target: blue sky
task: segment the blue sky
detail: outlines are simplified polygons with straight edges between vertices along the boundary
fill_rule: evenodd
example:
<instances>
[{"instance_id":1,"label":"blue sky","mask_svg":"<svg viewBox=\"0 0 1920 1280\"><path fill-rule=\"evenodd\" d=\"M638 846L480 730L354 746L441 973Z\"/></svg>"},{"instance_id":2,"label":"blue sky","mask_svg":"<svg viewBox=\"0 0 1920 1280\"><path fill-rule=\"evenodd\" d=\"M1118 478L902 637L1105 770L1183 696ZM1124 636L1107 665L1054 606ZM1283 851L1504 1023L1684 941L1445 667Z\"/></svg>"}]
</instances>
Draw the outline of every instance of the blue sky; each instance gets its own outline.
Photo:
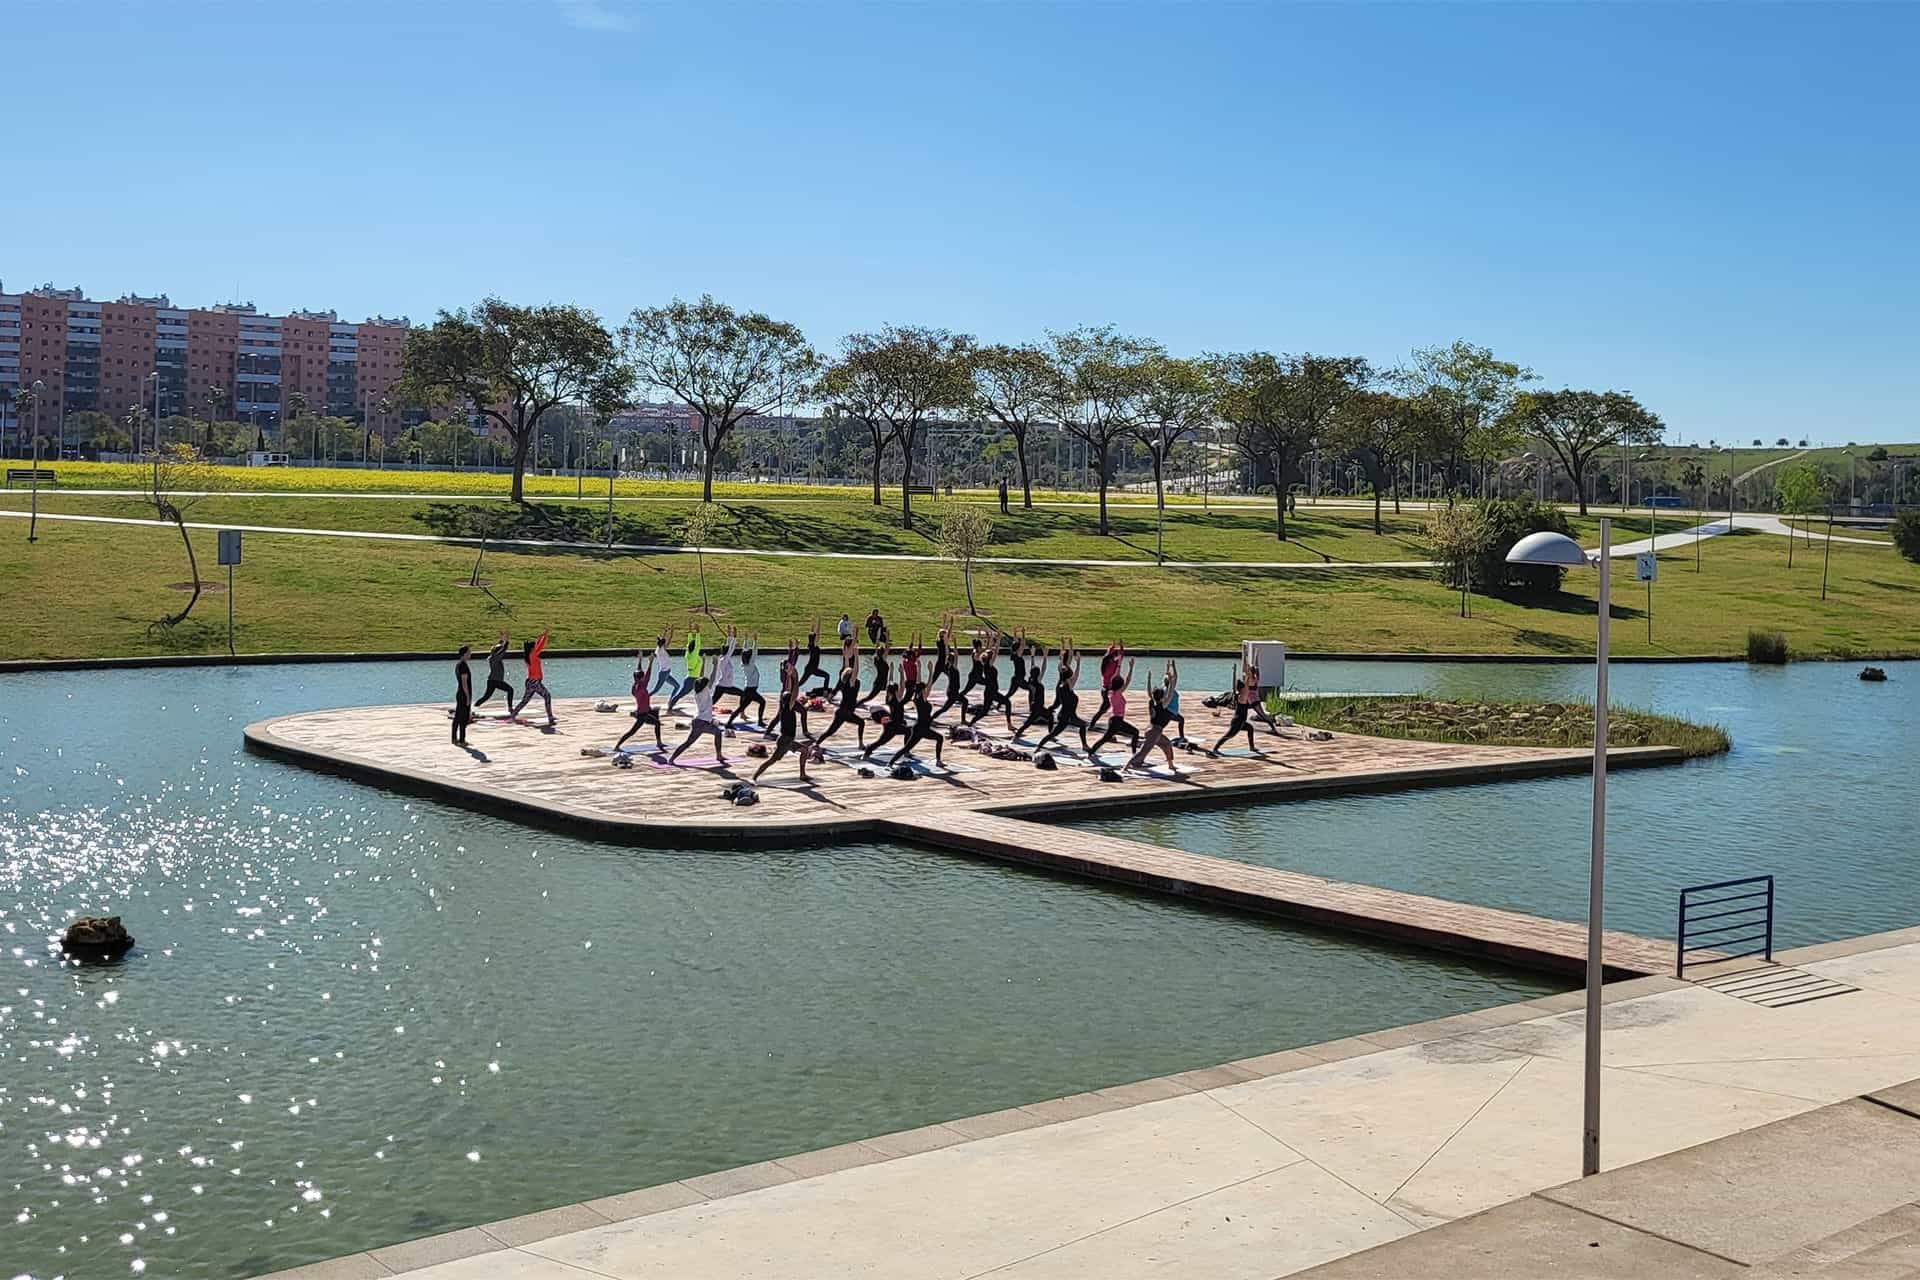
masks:
<instances>
[{"instance_id":1,"label":"blue sky","mask_svg":"<svg viewBox=\"0 0 1920 1280\"><path fill-rule=\"evenodd\" d=\"M11 198L0 205L0 278L11 291L50 279L101 295L165 291L189 306L240 296L273 311L310 306L421 317L482 296L581 302L612 322L637 305L704 292L799 323L820 345L882 323L935 323L1000 341L1108 321L1185 351L1256 348L1360 353L1389 364L1413 347L1465 337L1533 367L1548 383L1631 389L1686 439L1920 440L1920 94L1920 5L1065 4L626 4L623 0L150 2L12 0L0 12L0 83L12 105Z\"/></svg>"}]
</instances>

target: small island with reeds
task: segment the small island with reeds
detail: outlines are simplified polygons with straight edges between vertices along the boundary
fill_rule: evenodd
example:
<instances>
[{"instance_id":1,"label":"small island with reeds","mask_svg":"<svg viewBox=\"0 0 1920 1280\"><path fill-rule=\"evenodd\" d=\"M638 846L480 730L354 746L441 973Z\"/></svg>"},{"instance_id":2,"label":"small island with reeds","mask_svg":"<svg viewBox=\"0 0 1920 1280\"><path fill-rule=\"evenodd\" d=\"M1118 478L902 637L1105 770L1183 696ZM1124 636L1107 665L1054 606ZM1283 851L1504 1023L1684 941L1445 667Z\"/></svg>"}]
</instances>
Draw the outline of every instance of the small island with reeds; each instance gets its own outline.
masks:
<instances>
[{"instance_id":1,"label":"small island with reeds","mask_svg":"<svg viewBox=\"0 0 1920 1280\"><path fill-rule=\"evenodd\" d=\"M1370 695L1366 696L1282 698L1277 709L1303 726L1376 737L1480 745L1572 747L1592 744L1594 728L1593 705L1582 702L1540 702L1435 698L1422 695ZM1689 758L1726 753L1732 741L1722 728L1616 705L1609 716L1608 741L1610 747L1670 746L1683 750Z\"/></svg>"}]
</instances>

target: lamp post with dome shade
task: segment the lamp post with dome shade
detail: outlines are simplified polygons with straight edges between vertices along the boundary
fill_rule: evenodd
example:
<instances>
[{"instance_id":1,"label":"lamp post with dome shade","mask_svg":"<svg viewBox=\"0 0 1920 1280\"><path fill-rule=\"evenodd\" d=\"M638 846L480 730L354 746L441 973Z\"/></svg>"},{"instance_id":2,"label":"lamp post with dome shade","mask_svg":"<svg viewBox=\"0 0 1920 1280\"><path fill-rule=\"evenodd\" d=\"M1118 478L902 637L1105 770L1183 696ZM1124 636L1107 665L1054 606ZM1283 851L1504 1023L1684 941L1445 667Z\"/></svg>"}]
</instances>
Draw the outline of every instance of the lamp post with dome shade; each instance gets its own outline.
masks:
<instances>
[{"instance_id":1,"label":"lamp post with dome shade","mask_svg":"<svg viewBox=\"0 0 1920 1280\"><path fill-rule=\"evenodd\" d=\"M1608 709L1611 519L1603 517L1599 522L1599 556L1591 558L1572 538L1550 531L1537 532L1520 539L1506 555L1509 564L1598 569L1597 629L1588 922L1588 945L1586 987L1584 1117L1582 1153L1582 1176L1599 1172L1602 983L1604 978L1603 931L1606 756Z\"/></svg>"}]
</instances>

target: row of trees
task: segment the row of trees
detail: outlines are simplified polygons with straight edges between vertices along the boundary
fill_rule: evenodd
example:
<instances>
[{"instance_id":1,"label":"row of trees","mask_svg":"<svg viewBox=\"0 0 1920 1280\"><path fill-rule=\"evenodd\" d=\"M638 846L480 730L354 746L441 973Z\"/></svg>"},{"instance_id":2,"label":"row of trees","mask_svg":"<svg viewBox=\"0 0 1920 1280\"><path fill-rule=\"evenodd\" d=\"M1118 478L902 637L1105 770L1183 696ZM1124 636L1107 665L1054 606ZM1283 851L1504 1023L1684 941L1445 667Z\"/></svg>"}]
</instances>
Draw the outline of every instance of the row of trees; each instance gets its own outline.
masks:
<instances>
[{"instance_id":1,"label":"row of trees","mask_svg":"<svg viewBox=\"0 0 1920 1280\"><path fill-rule=\"evenodd\" d=\"M1032 505L1028 443L1036 426L1054 422L1087 446L1098 491L1100 530L1108 531L1108 492L1116 448L1144 446L1162 503L1166 464L1175 447L1203 428L1223 428L1235 451L1274 488L1276 536L1286 539L1287 491L1306 456L1320 449L1351 453L1370 474L1378 513L1383 486L1397 487L1401 458L1414 449L1443 460L1450 482L1467 466L1500 458L1531 437L1552 450L1584 499L1587 468L1604 449L1658 440L1661 420L1624 391L1532 390L1532 372L1465 341L1418 351L1401 367L1380 371L1363 357L1253 351L1178 357L1151 339L1090 326L1021 345L988 344L942 328L897 325L847 336L834 357L815 351L798 327L704 297L635 311L615 333L582 307L520 307L494 298L449 314L410 335L400 393L411 402L465 405L489 419L512 441L513 498L520 501L527 455L542 417L562 405L580 405L603 424L642 388L686 404L697 424L705 500L711 501L715 465L733 434L749 419L810 404L868 434L875 505L889 454L898 460L902 523L913 528L913 477L930 423L962 418L996 424L1011 445L1024 506Z\"/></svg>"}]
</instances>

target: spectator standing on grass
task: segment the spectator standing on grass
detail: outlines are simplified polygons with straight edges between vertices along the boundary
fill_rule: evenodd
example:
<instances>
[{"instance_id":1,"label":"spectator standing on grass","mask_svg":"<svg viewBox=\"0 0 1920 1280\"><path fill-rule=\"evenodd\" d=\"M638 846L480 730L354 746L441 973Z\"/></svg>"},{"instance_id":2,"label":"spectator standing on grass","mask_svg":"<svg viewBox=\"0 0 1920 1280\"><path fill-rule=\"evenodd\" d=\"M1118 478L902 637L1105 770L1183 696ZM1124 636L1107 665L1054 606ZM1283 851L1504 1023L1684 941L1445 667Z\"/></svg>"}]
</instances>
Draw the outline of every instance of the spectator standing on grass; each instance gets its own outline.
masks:
<instances>
[{"instance_id":1,"label":"spectator standing on grass","mask_svg":"<svg viewBox=\"0 0 1920 1280\"><path fill-rule=\"evenodd\" d=\"M870 644L877 645L886 634L886 624L877 606L875 606L865 621L865 629L869 638Z\"/></svg>"},{"instance_id":2,"label":"spectator standing on grass","mask_svg":"<svg viewBox=\"0 0 1920 1280\"><path fill-rule=\"evenodd\" d=\"M837 626L837 632L843 648L854 636L855 630L848 614L843 612L840 616Z\"/></svg>"}]
</instances>

